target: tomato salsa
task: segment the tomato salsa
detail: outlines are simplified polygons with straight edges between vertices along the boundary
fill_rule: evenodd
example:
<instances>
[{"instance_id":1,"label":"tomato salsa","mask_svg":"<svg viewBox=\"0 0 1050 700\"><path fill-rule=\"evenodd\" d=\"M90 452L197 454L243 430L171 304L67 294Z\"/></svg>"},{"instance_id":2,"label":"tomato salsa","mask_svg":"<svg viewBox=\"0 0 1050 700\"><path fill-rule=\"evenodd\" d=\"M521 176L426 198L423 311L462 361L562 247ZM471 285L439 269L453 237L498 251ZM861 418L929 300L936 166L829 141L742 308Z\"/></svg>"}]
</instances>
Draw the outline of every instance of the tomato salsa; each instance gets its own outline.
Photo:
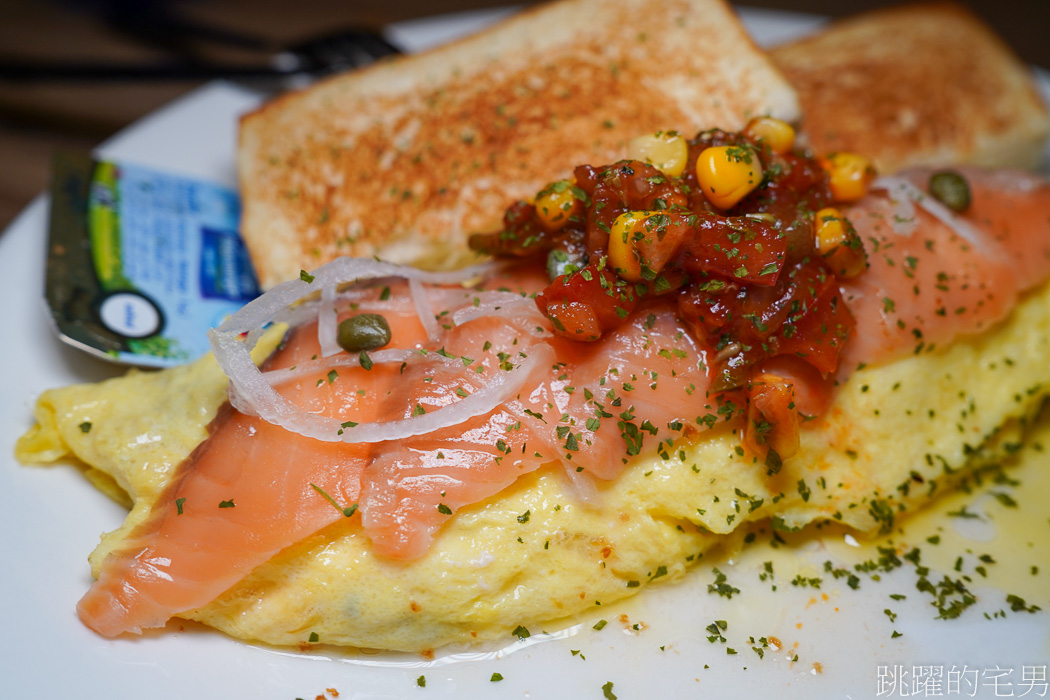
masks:
<instances>
[{"instance_id":1,"label":"tomato salsa","mask_svg":"<svg viewBox=\"0 0 1050 700\"><path fill-rule=\"evenodd\" d=\"M550 283L535 299L557 334L587 343L622 324L634 310L653 304L673 304L682 323L706 349L704 362L715 398L754 410L772 395L784 396L780 408L793 413L790 386L767 368L785 360L826 378L836 370L840 353L856 324L840 293L838 279L857 275L866 268L865 252L855 231L832 204L862 197L875 172L864 158L846 153L821 160L795 147L792 127L772 118L757 118L738 134L713 128L686 139L674 132L659 132L631 142L630 158L607 166L577 166L572 179L550 184L531 202L519 202L507 209L502 230L471 237L473 249L498 256L527 259L546 256ZM754 418L770 433L776 432L771 407ZM751 441L758 452L766 453L759 440Z\"/></svg>"}]
</instances>

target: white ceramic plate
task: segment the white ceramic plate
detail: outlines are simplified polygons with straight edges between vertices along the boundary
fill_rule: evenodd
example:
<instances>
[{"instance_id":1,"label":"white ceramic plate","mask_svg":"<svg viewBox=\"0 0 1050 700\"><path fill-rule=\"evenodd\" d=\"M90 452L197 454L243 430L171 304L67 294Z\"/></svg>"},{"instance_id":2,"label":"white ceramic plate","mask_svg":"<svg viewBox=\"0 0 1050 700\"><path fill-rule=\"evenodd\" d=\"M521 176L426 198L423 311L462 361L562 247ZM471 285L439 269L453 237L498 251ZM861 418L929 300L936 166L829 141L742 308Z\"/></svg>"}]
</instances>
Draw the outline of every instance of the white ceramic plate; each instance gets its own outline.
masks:
<instances>
[{"instance_id":1,"label":"white ceramic plate","mask_svg":"<svg viewBox=\"0 0 1050 700\"><path fill-rule=\"evenodd\" d=\"M34 398L46 388L112 376L120 370L60 343L50 329L42 296L47 203L41 196L0 237L0 298L4 298L4 339L0 346L3 400L0 404L0 522L4 571L0 579L0 698L241 698L291 700L338 692L340 698L624 698L738 697L823 698L901 696L904 687L887 685L891 675L920 664L942 672L940 695L995 696L991 669L1009 670L997 690L1040 696L1039 672L1047 673L1049 615L1010 614L1004 619L984 619L1002 606L1002 592L990 590L984 603L953 622L934 621L927 603L914 592L915 574L902 571L854 591L828 577L820 591L793 587L781 572L780 592L770 596L758 560L723 561L720 566L743 592L730 601L707 593L711 568L702 566L684 582L646 590L638 601L605 609L552 639L536 635L528 643L502 650L446 656L430 661L417 656L351 653L299 653L245 644L190 624L135 639L103 640L77 621L74 605L90 583L86 557L103 531L116 528L125 514L68 466L29 469L17 464L10 453L16 437L30 426ZM236 116L258 104L258 96L220 82L197 91L129 128L100 149L101 154L232 185ZM390 37L408 49L419 49L481 26L503 13L481 13L408 23L393 28ZM745 11L743 17L760 43L780 41L813 30L820 18L781 13ZM829 557L827 540L815 540L778 559L778 573L790 558L799 572ZM772 636L784 641L783 649L769 647L761 659L747 639ZM716 619L728 622L727 643L709 643L707 627ZM591 628L602 617L610 622L601 632ZM888 598L904 591L906 601ZM899 617L891 622L887 607Z\"/></svg>"}]
</instances>

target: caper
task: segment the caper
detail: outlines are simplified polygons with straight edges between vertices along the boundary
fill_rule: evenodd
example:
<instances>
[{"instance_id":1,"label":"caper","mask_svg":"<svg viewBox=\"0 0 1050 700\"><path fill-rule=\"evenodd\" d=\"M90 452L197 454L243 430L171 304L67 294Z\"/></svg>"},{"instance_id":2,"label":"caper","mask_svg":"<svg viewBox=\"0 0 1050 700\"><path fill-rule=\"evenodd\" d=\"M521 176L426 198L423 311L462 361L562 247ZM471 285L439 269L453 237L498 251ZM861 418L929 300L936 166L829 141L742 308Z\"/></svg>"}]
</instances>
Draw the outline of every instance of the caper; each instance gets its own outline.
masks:
<instances>
[{"instance_id":1,"label":"caper","mask_svg":"<svg viewBox=\"0 0 1050 700\"><path fill-rule=\"evenodd\" d=\"M552 281L561 276L581 269L587 265L589 259L584 251L567 251L561 248L553 248L548 253L546 266L548 277Z\"/></svg>"},{"instance_id":2,"label":"caper","mask_svg":"<svg viewBox=\"0 0 1050 700\"><path fill-rule=\"evenodd\" d=\"M355 352L378 349L388 344L391 339L391 330L385 317L379 314L370 314L366 313L353 316L342 321L338 326L337 342L343 349L349 352Z\"/></svg>"},{"instance_id":3,"label":"caper","mask_svg":"<svg viewBox=\"0 0 1050 700\"><path fill-rule=\"evenodd\" d=\"M948 170L942 170L932 174L929 181L929 190L934 197L955 212L963 212L970 206L971 200L970 188L966 179L956 171Z\"/></svg>"}]
</instances>

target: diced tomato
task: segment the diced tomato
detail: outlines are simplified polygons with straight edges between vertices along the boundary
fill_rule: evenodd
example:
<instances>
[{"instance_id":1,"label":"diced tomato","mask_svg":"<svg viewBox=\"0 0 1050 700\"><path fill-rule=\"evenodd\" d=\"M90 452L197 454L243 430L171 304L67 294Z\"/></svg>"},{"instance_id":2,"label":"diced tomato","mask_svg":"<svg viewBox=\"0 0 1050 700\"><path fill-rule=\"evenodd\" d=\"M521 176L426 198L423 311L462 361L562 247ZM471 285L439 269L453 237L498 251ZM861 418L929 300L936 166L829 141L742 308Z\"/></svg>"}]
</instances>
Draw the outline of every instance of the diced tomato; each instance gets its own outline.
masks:
<instances>
[{"instance_id":1,"label":"diced tomato","mask_svg":"<svg viewBox=\"0 0 1050 700\"><path fill-rule=\"evenodd\" d=\"M504 230L470 243L473 248L509 257L545 253L554 246L586 261L584 269L556 278L535 300L560 336L589 342L620 326L637 304L659 304L659 299L675 294L680 317L696 338L708 347L706 362L712 392L724 398L746 390L760 364L780 355L798 358L824 377L835 371L841 351L855 324L838 291L839 278L816 253L813 213L831 204L827 173L814 158L802 151L777 153L743 135L712 128L688 140L688 163L692 164L704 149L719 146L747 147L761 159L763 177L753 190L727 211L714 209L697 186L696 166L688 165L680 176L669 176L650 164L630 159L603 166L580 165L572 175L581 213L554 234L541 228L530 205L518 204L508 210ZM610 245L613 230L622 236Z\"/></svg>"},{"instance_id":2,"label":"diced tomato","mask_svg":"<svg viewBox=\"0 0 1050 700\"><path fill-rule=\"evenodd\" d=\"M653 166L637 161L621 161L614 164L598 168L587 165L576 167L574 174L578 187L589 197L586 230L588 250L601 251L607 249L609 232L615 219L625 211L662 211L684 209L687 204L687 198L678 185Z\"/></svg>"},{"instance_id":3,"label":"diced tomato","mask_svg":"<svg viewBox=\"0 0 1050 700\"><path fill-rule=\"evenodd\" d=\"M552 245L552 234L538 223L534 205L520 200L507 209L503 221L504 226L502 230L490 233L478 233L470 235L469 244L472 249L492 255L521 258L548 252Z\"/></svg>"},{"instance_id":4,"label":"diced tomato","mask_svg":"<svg viewBox=\"0 0 1050 700\"><path fill-rule=\"evenodd\" d=\"M585 341L594 341L601 337L602 333L620 326L635 307L637 300L634 287L626 284L610 271L597 263L593 263L580 270L558 277L536 297L537 306L551 320L556 333L568 338Z\"/></svg>"},{"instance_id":5,"label":"diced tomato","mask_svg":"<svg viewBox=\"0 0 1050 700\"><path fill-rule=\"evenodd\" d=\"M794 332L786 332L787 326L781 329L775 344L780 353L793 354L803 359L824 374L830 374L836 370L840 353L855 327L855 321L840 294L836 277L828 275L823 286L809 302L808 307L793 324Z\"/></svg>"},{"instance_id":6,"label":"diced tomato","mask_svg":"<svg viewBox=\"0 0 1050 700\"><path fill-rule=\"evenodd\" d=\"M713 278L704 284L692 286L679 300L679 311L699 335L705 336L709 343L725 345L726 339L742 344L752 357L794 354L825 374L835 371L839 353L855 324L838 291L837 280L819 261L805 261L779 277L773 287L759 287L736 283L726 283ZM711 370L721 371L716 360Z\"/></svg>"},{"instance_id":7,"label":"diced tomato","mask_svg":"<svg viewBox=\"0 0 1050 700\"><path fill-rule=\"evenodd\" d=\"M782 460L792 456L798 451L800 439L798 410L795 403L793 383L784 378L773 374L761 373L751 379L748 394L748 419L744 429L744 448L765 463L774 472L779 471Z\"/></svg>"},{"instance_id":8,"label":"diced tomato","mask_svg":"<svg viewBox=\"0 0 1050 700\"><path fill-rule=\"evenodd\" d=\"M769 221L746 217L723 217L710 214L677 214L677 217L691 225L690 234L684 237L681 264L685 270L695 276L711 274L754 285L771 286L775 284L784 262L787 248L786 240Z\"/></svg>"},{"instance_id":9,"label":"diced tomato","mask_svg":"<svg viewBox=\"0 0 1050 700\"><path fill-rule=\"evenodd\" d=\"M795 405L802 416L817 416L823 414L830 405L833 396L834 380L833 376L823 376L821 372L804 360L794 355L782 354L760 362L755 369L756 374L771 374L782 378L793 386Z\"/></svg>"}]
</instances>

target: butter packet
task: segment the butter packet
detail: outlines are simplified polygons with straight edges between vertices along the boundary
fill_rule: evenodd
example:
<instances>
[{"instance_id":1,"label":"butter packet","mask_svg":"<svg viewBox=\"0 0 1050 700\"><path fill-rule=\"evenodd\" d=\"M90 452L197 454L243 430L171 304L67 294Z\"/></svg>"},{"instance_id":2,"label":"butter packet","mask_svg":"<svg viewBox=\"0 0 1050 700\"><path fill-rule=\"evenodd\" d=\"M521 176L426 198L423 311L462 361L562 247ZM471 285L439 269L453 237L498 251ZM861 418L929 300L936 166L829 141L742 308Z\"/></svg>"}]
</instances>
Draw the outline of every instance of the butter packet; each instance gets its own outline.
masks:
<instances>
[{"instance_id":1,"label":"butter packet","mask_svg":"<svg viewBox=\"0 0 1050 700\"><path fill-rule=\"evenodd\" d=\"M209 350L206 332L260 293L258 284L239 231L240 205L237 194L229 188L126 163L98 160L86 154L61 154L54 160L45 292L55 331L64 342L105 359L128 365L163 367L191 361Z\"/></svg>"}]
</instances>

